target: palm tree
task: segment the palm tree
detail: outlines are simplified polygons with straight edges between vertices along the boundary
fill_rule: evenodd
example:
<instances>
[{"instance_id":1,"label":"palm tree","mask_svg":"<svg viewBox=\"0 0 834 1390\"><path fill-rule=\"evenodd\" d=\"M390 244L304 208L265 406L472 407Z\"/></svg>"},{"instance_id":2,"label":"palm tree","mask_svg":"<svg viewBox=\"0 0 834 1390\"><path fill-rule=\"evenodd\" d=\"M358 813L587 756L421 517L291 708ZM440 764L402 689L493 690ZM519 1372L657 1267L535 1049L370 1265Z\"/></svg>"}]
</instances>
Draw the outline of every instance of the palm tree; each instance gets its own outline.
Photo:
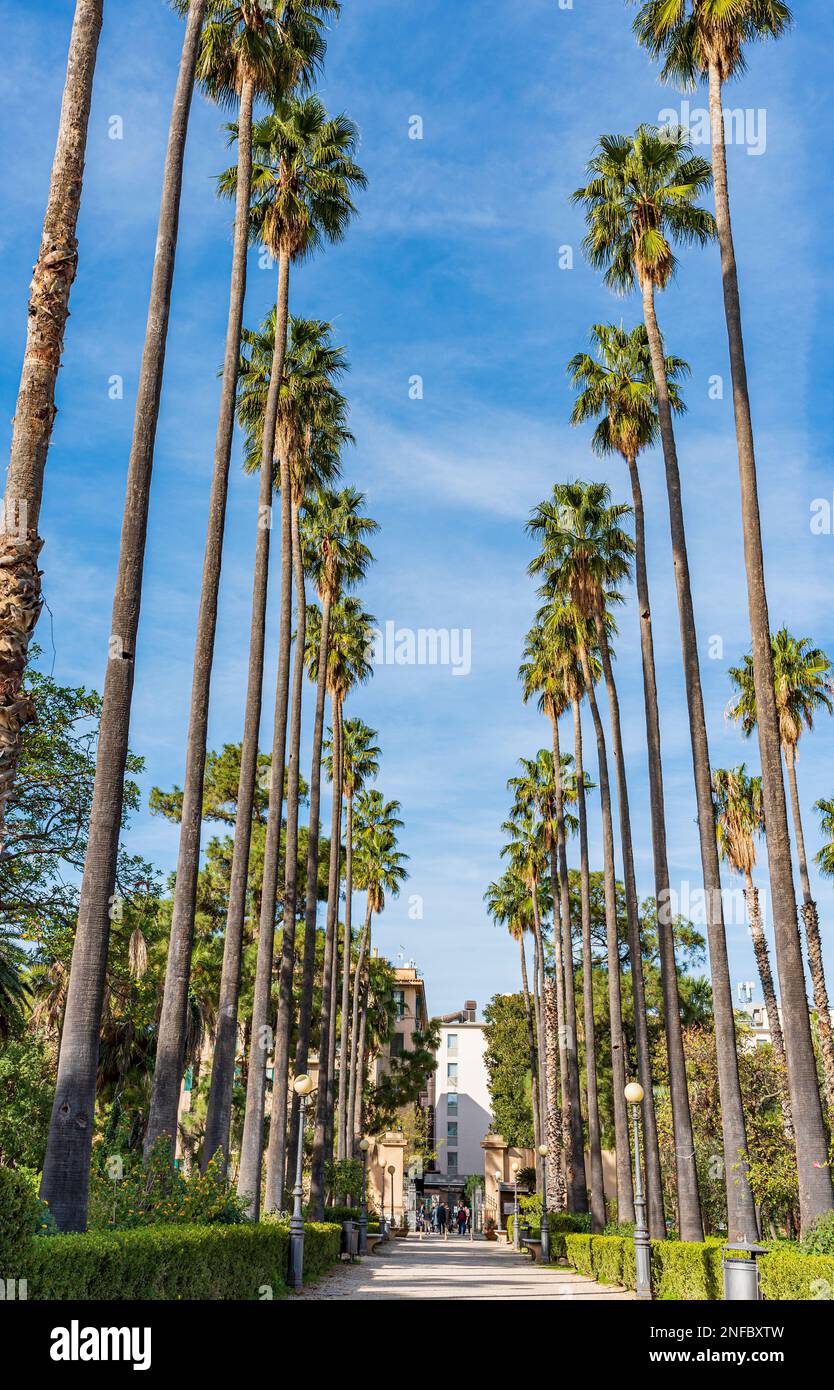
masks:
<instances>
[{"instance_id":1,"label":"palm tree","mask_svg":"<svg viewBox=\"0 0 834 1390\"><path fill-rule=\"evenodd\" d=\"M714 218L695 201L711 180L709 163L695 156L681 133L642 125L634 136L604 136L588 167L591 182L574 194L574 201L585 204L588 230L584 245L590 263L603 270L610 289L623 294L639 285L650 351L666 477L674 569L694 771L701 860L707 906L707 925L715 1019L724 1152L741 1157L725 1166L730 1238L741 1240L757 1229L757 1218L743 1157L747 1153L746 1130L741 1094L712 795L711 772L689 570L681 488L665 354L655 309L655 293L667 286L677 264L670 242L705 244L715 233Z\"/></svg>"},{"instance_id":2,"label":"palm tree","mask_svg":"<svg viewBox=\"0 0 834 1390\"><path fill-rule=\"evenodd\" d=\"M570 606L548 604L537 616L537 623L542 625L548 653L572 710L574 734L574 770L571 788L576 800L580 847L580 909L581 915L583 1002L583 1029L585 1045L586 1103L591 1182L590 1203L592 1232L598 1234L603 1231L606 1221L598 1095L591 931L591 910L586 793L595 786L585 772L580 704L585 692L584 679L579 657L580 644L585 647L589 672L594 683L601 677L601 668L595 649L596 637L592 620L582 620Z\"/></svg>"},{"instance_id":3,"label":"palm tree","mask_svg":"<svg viewBox=\"0 0 834 1390\"><path fill-rule=\"evenodd\" d=\"M267 1164L266 1209L281 1208L283 1191L283 1145L285 1140L296 922L300 767L300 745L306 625L306 591L300 533L300 513L308 490L330 486L340 474L342 448L354 441L346 425L349 405L334 383L349 367L343 349L332 344L332 326L322 320L292 318L275 434L290 461L290 492L292 563L296 605L296 630L288 768L285 873L278 1012L274 1055L273 1096ZM257 467L275 338L275 314L273 310L258 332L244 335L248 358L239 410L248 430L244 466L248 472ZM254 1109L249 1128L255 1163L254 1136L260 1132L255 1115L263 1113L266 1055L262 1048L249 1102ZM264 957L263 972L271 967Z\"/></svg>"},{"instance_id":4,"label":"palm tree","mask_svg":"<svg viewBox=\"0 0 834 1390\"><path fill-rule=\"evenodd\" d=\"M752 871L756 862L756 839L764 834L764 823L761 778L747 776L746 767L742 764L731 770L716 769L713 775L717 836L720 855L733 871L744 875L750 930L767 1013L773 1051L781 1074L785 1072L784 1043L768 949L761 918L758 890L753 882ZM782 1104L786 1134L793 1140L793 1127L788 1092L783 1089Z\"/></svg>"},{"instance_id":5,"label":"palm tree","mask_svg":"<svg viewBox=\"0 0 834 1390\"><path fill-rule=\"evenodd\" d=\"M812 647L810 638L793 638L784 626L771 636L771 658L781 751L784 755L793 813L794 830L803 896L802 919L804 923L822 1058L826 1104L829 1113L834 1117L834 1041L824 968L817 907L811 891L796 772L799 740L804 727L812 732L815 713L821 709L832 712L832 663L823 651ZM759 715L758 690L753 659L748 653L739 668L731 668L729 675L739 694L730 711L748 737L757 726ZM769 826L765 803L765 818L770 848ZM785 1034L790 1025L785 1017ZM783 992L783 1013L787 1010Z\"/></svg>"},{"instance_id":6,"label":"palm tree","mask_svg":"<svg viewBox=\"0 0 834 1390\"><path fill-rule=\"evenodd\" d=\"M354 970L348 1112L350 1131L348 1142L349 1156L353 1157L358 1133L364 1072L366 1015L368 1000L367 987L362 987L366 960L370 951L372 918L384 910L386 894L396 897L407 875L405 866L408 856L397 849L397 831L404 824L399 817L400 803L394 800L386 802L381 792L374 789L364 789L356 796L355 853L355 880L357 888L366 892L366 914L358 945L357 958Z\"/></svg>"},{"instance_id":7,"label":"palm tree","mask_svg":"<svg viewBox=\"0 0 834 1390\"><path fill-rule=\"evenodd\" d=\"M828 877L834 877L834 799L820 799L815 804L815 809L819 812L821 830L827 842L814 857L821 873Z\"/></svg>"},{"instance_id":8,"label":"palm tree","mask_svg":"<svg viewBox=\"0 0 834 1390\"><path fill-rule=\"evenodd\" d=\"M31 638L42 608L38 557L44 541L37 535L44 476L56 411L55 394L71 291L78 264L76 232L82 192L87 134L98 45L102 24L103 0L76 0L56 146L39 252L29 291L26 343L14 419L0 535L0 746L0 849L5 839L5 816L22 749L23 727L34 719L34 707L21 690Z\"/></svg>"},{"instance_id":9,"label":"palm tree","mask_svg":"<svg viewBox=\"0 0 834 1390\"><path fill-rule=\"evenodd\" d=\"M629 332L620 325L595 325L590 332L594 353L576 353L567 367L577 393L570 422L574 425L598 418L592 442L593 451L603 457L618 453L628 465L635 521L635 568L639 613L649 776L650 803L661 978L675 1148L676 1180L679 1226L682 1240L698 1241L704 1238L681 1024L674 939L671 920L660 727L646 556L644 507L638 464L639 454L656 442L659 430L653 374L646 327L642 323ZM682 359L666 356L665 365L671 409L681 414L685 409L677 384L690 370Z\"/></svg>"},{"instance_id":10,"label":"palm tree","mask_svg":"<svg viewBox=\"0 0 834 1390\"><path fill-rule=\"evenodd\" d=\"M303 968L299 1006L295 1074L299 1075L307 1069L312 1017L315 958L319 816L324 712L331 613L337 598L356 585L364 576L373 558L365 541L379 529L377 523L363 514L365 496L350 486L338 492L322 491L306 502L302 538L305 554L305 570L313 579L321 604L321 622L318 654L316 662L316 691L309 801L309 820ZM290 1124L288 1171L293 1169L298 1128L298 1098L294 1095ZM325 979L332 959L328 955L325 967Z\"/></svg>"},{"instance_id":11,"label":"palm tree","mask_svg":"<svg viewBox=\"0 0 834 1390\"><path fill-rule=\"evenodd\" d=\"M553 1029L548 1022L548 996L543 990L542 1007L546 1027L541 1044L549 1049L546 1065L548 1091L543 1110L546 1121L546 1140L555 1162L547 1168L554 1201L560 1197L557 1187L563 1174L562 1149L573 1187L577 1186L574 1176L575 1155L572 1147L575 1133L568 1055L568 1032L566 1008L566 990L568 977L573 990L572 952L569 977L564 962L558 862L558 850L566 830L563 783L571 764L570 757L561 758L557 775L552 750L542 748L535 759L519 759L522 774L509 780L507 788L515 792L516 806L525 813L533 813L540 819L545 852L549 866L553 909L554 978L552 995ZM558 1076L560 1092L558 1103L551 1101ZM561 824L557 819L557 794L561 810ZM575 1057L575 1036L570 1050ZM570 928L568 904L568 934Z\"/></svg>"},{"instance_id":12,"label":"palm tree","mask_svg":"<svg viewBox=\"0 0 834 1390\"><path fill-rule=\"evenodd\" d=\"M348 1140L349 1128L347 1102L349 1079L349 1060L350 990L352 959L352 924L354 801L356 794L378 775L380 748L374 741L378 734L357 717L343 722L341 751L342 773L342 794L346 804L345 831L345 902L341 1013L341 1025L338 1103L339 1127L337 1145L337 1160L348 1158Z\"/></svg>"},{"instance_id":13,"label":"palm tree","mask_svg":"<svg viewBox=\"0 0 834 1390\"><path fill-rule=\"evenodd\" d=\"M293 478L298 470L297 455L312 446L302 444L308 431L317 431L316 438L322 437L322 412L338 413L340 420L347 412L347 404L333 383L347 367L342 349L331 346L329 324L291 317L283 378L276 418L276 437L289 456ZM230 894L220 994L220 1007L203 1148L204 1166L218 1149L227 1154L237 1039L237 1021L244 919L236 891ZM263 448L263 424L274 352L276 313L274 307L258 331L243 330L238 413L245 432L244 469L251 473L259 467ZM292 737L287 795L287 829L285 874L297 873L298 777L298 752ZM249 1106L263 1107L265 1091L265 1051L258 1050L254 1076L247 1072ZM327 435L332 448L325 462L316 463L315 476L323 481L332 479L338 468L338 450L350 434L341 426L335 439ZM268 1025L269 997L264 985L272 966L265 944L261 958L260 988L256 982L259 1027ZM294 897L289 919L285 904L282 961L289 948L290 982L294 955ZM298 525L292 485L290 530L291 542ZM296 571L296 597L304 601L304 586ZM300 706L296 723L300 737ZM269 889L274 868L271 857ZM249 778L240 778L247 790ZM288 856L294 858L291 871Z\"/></svg>"},{"instance_id":14,"label":"palm tree","mask_svg":"<svg viewBox=\"0 0 834 1390\"><path fill-rule=\"evenodd\" d=\"M584 1148L576 1035L575 979L570 914L570 900L567 859L564 776L572 761L560 753L559 718L569 705L565 684L558 669L543 624L538 621L527 635L524 652L525 659L519 670L525 703L537 692L539 707L551 722L552 742L551 767L559 766L562 774L553 780L553 797L556 834L550 849L551 887L554 905L554 941L556 960L556 1005L562 1087L562 1113L569 1141L566 1153L566 1175L568 1210L587 1211L587 1185L585 1179ZM559 925L557 930L555 906L559 903Z\"/></svg>"},{"instance_id":15,"label":"palm tree","mask_svg":"<svg viewBox=\"0 0 834 1390\"><path fill-rule=\"evenodd\" d=\"M539 1085L539 1070L536 1035L528 976L525 946L525 934L533 930L532 900L528 886L514 869L506 869L499 880L490 884L484 896L488 913L497 924L504 925L519 947L521 979L527 1029L531 1079L531 1094L534 1136L534 1145L537 1149L542 1141L540 1122Z\"/></svg>"},{"instance_id":16,"label":"palm tree","mask_svg":"<svg viewBox=\"0 0 834 1390\"><path fill-rule=\"evenodd\" d=\"M288 0L279 16L257 0L213 0L202 36L197 75L206 94L225 107L238 105L234 240L224 362L194 658L178 859L160 1031L160 1084L170 1085L171 1093L159 1103L155 1128L169 1132L178 1097L180 1058L185 1025L199 863L202 797L210 692L239 365L248 250L252 169L253 110L256 99L284 95L299 81L305 84L322 61L325 45L320 33L321 13L334 8L333 0L310 4ZM206 1128L202 1163L206 1165L218 1148L227 1158L231 1082L213 1088ZM229 1069L228 1055L234 1044L237 999L222 1012L219 1054L215 1051L213 1074L224 1080ZM237 945L232 931L231 950Z\"/></svg>"},{"instance_id":17,"label":"palm tree","mask_svg":"<svg viewBox=\"0 0 834 1390\"><path fill-rule=\"evenodd\" d=\"M531 572L546 574L545 589L570 602L584 619L592 619L607 689L614 748L624 872L639 1073L644 1091L643 1110L649 1220L650 1229L658 1239L665 1235L659 1152L654 1109L638 908L632 846L629 807L618 702L607 632L607 605L620 597L613 587L629 574L633 543L619 525L630 510L623 505L610 505L610 492L605 484L576 484L556 485L551 502L539 505L528 526L532 533L542 536L542 552L531 565ZM604 822L606 817L607 769L604 732L600 723L596 729L600 764L600 783ZM613 830L609 870L614 886ZM589 691L592 714L596 706L595 694ZM583 664L586 687L591 682ZM612 944L616 947L616 917ZM610 818L610 797L607 812Z\"/></svg>"},{"instance_id":18,"label":"palm tree","mask_svg":"<svg viewBox=\"0 0 834 1390\"><path fill-rule=\"evenodd\" d=\"M274 350L263 416L259 511L241 783L242 795L253 795L262 692L274 446L278 443L281 498L281 608L279 624L279 656L274 715L269 814L266 839L252 1038L260 1054L247 1079L248 1096L238 1181L238 1192L250 1198L253 1214L257 1214L260 1186L263 1108L280 838L282 819L291 640L292 536L290 463L286 441L276 434L287 341L290 268L325 242L340 242L355 211L351 194L365 185L365 176L353 158L358 140L357 128L344 114L329 119L321 100L312 95L277 102L274 112L253 128L252 233L279 262ZM237 838L233 862L234 918L243 918L250 837L245 828ZM220 178L221 191L233 195L238 171L233 168ZM262 1026L255 1028L255 1014Z\"/></svg>"},{"instance_id":19,"label":"palm tree","mask_svg":"<svg viewBox=\"0 0 834 1390\"><path fill-rule=\"evenodd\" d=\"M327 654L326 683L331 702L332 730L330 769L333 789L323 988L322 993L318 1085L316 1104L310 1192L310 1206L314 1219L324 1219L324 1173L328 1147L327 1139L335 1107L335 1057L338 962L338 917L342 816L342 734L344 701L352 686L367 681L373 673L367 654L371 645L374 619L354 596L343 596L334 603L331 614ZM311 679L316 678L321 642L322 611L313 605L308 620L308 669ZM346 935L345 965L348 974L350 967L349 940Z\"/></svg>"},{"instance_id":20,"label":"palm tree","mask_svg":"<svg viewBox=\"0 0 834 1390\"><path fill-rule=\"evenodd\" d=\"M55 1096L41 1188L60 1230L85 1229L101 1013L121 820L149 500L176 251L185 148L205 0L196 0L189 7L169 133L145 342L139 380L133 440L131 450L97 752L95 781Z\"/></svg>"},{"instance_id":21,"label":"palm tree","mask_svg":"<svg viewBox=\"0 0 834 1390\"><path fill-rule=\"evenodd\" d=\"M717 231L732 378L753 667L760 712L758 731L777 962L783 1003L789 1084L799 1143L798 1154L801 1220L807 1225L834 1204L830 1170L819 1161L825 1142L806 1001L786 804L781 768L779 728L775 700L755 452L744 345L737 266L730 210L722 84L745 70L747 44L781 36L792 22L791 8L781 0L674 0L641 0L634 28L640 43L663 61L662 76L690 88L706 78L708 84Z\"/></svg>"}]
</instances>

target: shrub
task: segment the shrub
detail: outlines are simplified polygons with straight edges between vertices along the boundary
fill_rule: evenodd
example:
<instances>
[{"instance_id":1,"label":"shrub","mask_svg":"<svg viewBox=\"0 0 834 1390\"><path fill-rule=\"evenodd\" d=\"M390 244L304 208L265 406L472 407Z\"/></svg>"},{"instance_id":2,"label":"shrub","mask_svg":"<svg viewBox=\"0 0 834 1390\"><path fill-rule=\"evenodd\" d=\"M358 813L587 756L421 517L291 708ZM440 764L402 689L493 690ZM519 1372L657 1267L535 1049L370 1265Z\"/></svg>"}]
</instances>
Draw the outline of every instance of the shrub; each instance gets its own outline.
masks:
<instances>
[{"instance_id":1,"label":"shrub","mask_svg":"<svg viewBox=\"0 0 834 1390\"><path fill-rule=\"evenodd\" d=\"M290 1236L287 1225L276 1220L250 1224L198 1226L176 1225L146 1226L131 1230L62 1235L42 1240L30 1239L25 1271L29 1281L28 1298L43 1300L253 1300L284 1297ZM307 1280L319 1277L339 1256L341 1227L329 1224L308 1224L305 1229L304 1269Z\"/></svg>"},{"instance_id":2,"label":"shrub","mask_svg":"<svg viewBox=\"0 0 834 1390\"><path fill-rule=\"evenodd\" d=\"M591 1248L592 1241L600 1238L580 1233L567 1233L565 1237L566 1256L569 1264L575 1268L578 1272L590 1278L594 1277Z\"/></svg>"},{"instance_id":3,"label":"shrub","mask_svg":"<svg viewBox=\"0 0 834 1390\"><path fill-rule=\"evenodd\" d=\"M801 1244L801 1250L803 1254L822 1256L834 1256L834 1211L828 1211L817 1218L811 1230L803 1238Z\"/></svg>"},{"instance_id":4,"label":"shrub","mask_svg":"<svg viewBox=\"0 0 834 1390\"><path fill-rule=\"evenodd\" d=\"M204 1174L196 1167L187 1175L171 1167L169 1143L163 1138L156 1143L145 1163L140 1153L105 1153L97 1154L91 1170L88 1229L129 1229L145 1225L178 1224L192 1225L237 1224L244 1221L249 1200L240 1198L227 1188L222 1169L222 1157L219 1152L209 1163Z\"/></svg>"},{"instance_id":5,"label":"shrub","mask_svg":"<svg viewBox=\"0 0 834 1390\"><path fill-rule=\"evenodd\" d=\"M722 1295L721 1245L708 1245L704 1243L672 1241L651 1241L651 1256L652 1288L655 1298L666 1301L673 1300L703 1301L720 1299Z\"/></svg>"},{"instance_id":6,"label":"shrub","mask_svg":"<svg viewBox=\"0 0 834 1390\"><path fill-rule=\"evenodd\" d=\"M591 1241L591 1254L593 1277L601 1283L611 1285L621 1285L623 1281L623 1257L625 1241L622 1236L605 1236L593 1237Z\"/></svg>"},{"instance_id":7,"label":"shrub","mask_svg":"<svg viewBox=\"0 0 834 1390\"><path fill-rule=\"evenodd\" d=\"M792 1254L786 1251L777 1250L761 1258L759 1264L763 1297L768 1300L813 1301L834 1299L834 1257L823 1255Z\"/></svg>"},{"instance_id":8,"label":"shrub","mask_svg":"<svg viewBox=\"0 0 834 1390\"><path fill-rule=\"evenodd\" d=\"M25 1278L24 1267L31 1242L39 1217L41 1205L33 1188L31 1177L24 1172L0 1167L0 1280Z\"/></svg>"}]
</instances>

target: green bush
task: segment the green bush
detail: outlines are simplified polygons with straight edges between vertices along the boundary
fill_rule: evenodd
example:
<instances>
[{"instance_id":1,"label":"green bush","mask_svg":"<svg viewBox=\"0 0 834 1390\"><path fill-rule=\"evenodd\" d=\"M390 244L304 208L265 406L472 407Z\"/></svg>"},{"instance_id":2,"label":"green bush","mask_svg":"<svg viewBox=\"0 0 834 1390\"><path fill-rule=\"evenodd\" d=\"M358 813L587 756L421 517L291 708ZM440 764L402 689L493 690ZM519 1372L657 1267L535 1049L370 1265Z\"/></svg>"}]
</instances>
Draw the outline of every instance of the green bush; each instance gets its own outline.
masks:
<instances>
[{"instance_id":1,"label":"green bush","mask_svg":"<svg viewBox=\"0 0 834 1390\"><path fill-rule=\"evenodd\" d=\"M31 1241L39 1219L40 1204L30 1178L25 1172L0 1167L0 1280L25 1278L24 1266Z\"/></svg>"},{"instance_id":2,"label":"green bush","mask_svg":"<svg viewBox=\"0 0 834 1390\"><path fill-rule=\"evenodd\" d=\"M88 1229L128 1229L145 1225L176 1224L192 1225L237 1224L244 1221L249 1199L241 1199L226 1186L220 1152L210 1161L204 1174L195 1166L186 1176L180 1169L171 1169L170 1146L163 1137L155 1144L146 1162L140 1152L106 1152L103 1144L95 1157L91 1172L88 1220Z\"/></svg>"},{"instance_id":3,"label":"green bush","mask_svg":"<svg viewBox=\"0 0 834 1390\"><path fill-rule=\"evenodd\" d=\"M652 1290L655 1298L665 1301L674 1300L704 1301L720 1299L722 1295L721 1246L702 1243L673 1241L651 1241L651 1264Z\"/></svg>"},{"instance_id":4,"label":"green bush","mask_svg":"<svg viewBox=\"0 0 834 1390\"><path fill-rule=\"evenodd\" d=\"M581 1233L567 1233L565 1237L566 1256L569 1264L580 1273L590 1278L594 1277L592 1258L592 1241L600 1238Z\"/></svg>"},{"instance_id":5,"label":"green bush","mask_svg":"<svg viewBox=\"0 0 834 1390\"><path fill-rule=\"evenodd\" d=\"M810 1301L831 1300L834 1296L834 1257L822 1255L791 1254L785 1251L775 1251L760 1259L759 1265L763 1298L769 1300Z\"/></svg>"},{"instance_id":6,"label":"green bush","mask_svg":"<svg viewBox=\"0 0 834 1390\"><path fill-rule=\"evenodd\" d=\"M276 1220L250 1224L197 1226L171 1224L120 1231L95 1231L30 1241L24 1268L29 1283L28 1297L40 1300L253 1300L284 1297L290 1236L287 1225ZM315 1279L338 1258L342 1228L328 1224L308 1224L305 1229L304 1278Z\"/></svg>"},{"instance_id":7,"label":"green bush","mask_svg":"<svg viewBox=\"0 0 834 1390\"><path fill-rule=\"evenodd\" d=\"M608 1236L591 1237L591 1259L594 1278L601 1283L611 1285L621 1285L623 1281L623 1255L626 1242L623 1237L614 1235Z\"/></svg>"},{"instance_id":8,"label":"green bush","mask_svg":"<svg viewBox=\"0 0 834 1390\"><path fill-rule=\"evenodd\" d=\"M801 1249L803 1254L819 1256L834 1256L834 1211L828 1211L817 1218L811 1230L802 1238Z\"/></svg>"}]
</instances>

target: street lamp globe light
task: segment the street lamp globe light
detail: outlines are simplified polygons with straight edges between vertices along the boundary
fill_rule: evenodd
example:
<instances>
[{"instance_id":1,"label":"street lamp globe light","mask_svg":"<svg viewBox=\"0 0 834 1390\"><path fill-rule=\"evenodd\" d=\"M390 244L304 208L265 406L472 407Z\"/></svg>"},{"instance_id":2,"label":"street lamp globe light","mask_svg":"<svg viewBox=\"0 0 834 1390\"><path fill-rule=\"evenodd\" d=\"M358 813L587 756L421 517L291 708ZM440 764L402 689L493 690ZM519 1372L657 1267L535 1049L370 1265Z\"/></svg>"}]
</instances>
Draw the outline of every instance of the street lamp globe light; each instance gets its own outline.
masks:
<instances>
[{"instance_id":1,"label":"street lamp globe light","mask_svg":"<svg viewBox=\"0 0 834 1390\"><path fill-rule=\"evenodd\" d=\"M314 1081L308 1074L303 1073L296 1076L293 1081L293 1089L300 1101L298 1139L297 1144L295 1185L293 1191L293 1213L290 1223L290 1243L289 1280L291 1287L300 1291L303 1281L304 1223L302 1207L303 1192L302 1173L306 1106L309 1097L316 1088Z\"/></svg>"},{"instance_id":2,"label":"street lamp globe light","mask_svg":"<svg viewBox=\"0 0 834 1390\"><path fill-rule=\"evenodd\" d=\"M632 1105L639 1105L642 1101L644 1097L644 1092L642 1086L637 1082L631 1082L625 1086L624 1094L627 1102Z\"/></svg>"},{"instance_id":3,"label":"street lamp globe light","mask_svg":"<svg viewBox=\"0 0 834 1390\"><path fill-rule=\"evenodd\" d=\"M311 1094L315 1087L312 1077L307 1074L303 1073L294 1078L293 1084L293 1088L296 1094L300 1097L307 1097Z\"/></svg>"}]
</instances>

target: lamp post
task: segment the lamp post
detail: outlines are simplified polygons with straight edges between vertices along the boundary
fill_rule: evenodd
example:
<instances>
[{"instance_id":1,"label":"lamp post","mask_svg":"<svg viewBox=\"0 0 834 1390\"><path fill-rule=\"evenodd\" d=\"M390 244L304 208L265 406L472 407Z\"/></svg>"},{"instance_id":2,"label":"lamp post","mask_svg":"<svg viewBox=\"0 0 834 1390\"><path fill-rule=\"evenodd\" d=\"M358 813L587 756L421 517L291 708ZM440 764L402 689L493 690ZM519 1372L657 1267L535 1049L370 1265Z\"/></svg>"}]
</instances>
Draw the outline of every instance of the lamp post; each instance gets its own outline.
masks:
<instances>
[{"instance_id":1,"label":"lamp post","mask_svg":"<svg viewBox=\"0 0 834 1390\"><path fill-rule=\"evenodd\" d=\"M363 1164L361 1198L359 1222L359 1241L358 1246L360 1255L367 1255L367 1158L370 1145L368 1139L363 1137L359 1144Z\"/></svg>"},{"instance_id":2,"label":"lamp post","mask_svg":"<svg viewBox=\"0 0 834 1390\"><path fill-rule=\"evenodd\" d=\"M391 1163L388 1167L388 1172L391 1180L390 1184L391 1190L390 1200L391 1210L391 1228L395 1228L394 1203L394 1178L396 1171L396 1167Z\"/></svg>"},{"instance_id":3,"label":"lamp post","mask_svg":"<svg viewBox=\"0 0 834 1390\"><path fill-rule=\"evenodd\" d=\"M521 1248L520 1242L519 1219L518 1190L518 1179L519 1163L516 1161L511 1164L511 1171L513 1175L514 1187L514 1204L513 1215L514 1219L513 1242L513 1246L514 1250L520 1252Z\"/></svg>"},{"instance_id":4,"label":"lamp post","mask_svg":"<svg viewBox=\"0 0 834 1390\"><path fill-rule=\"evenodd\" d=\"M547 1201L547 1167L548 1147L545 1143L538 1147L538 1152L542 1160L542 1206L540 1238L541 1242L541 1257L543 1262L549 1262L550 1257L549 1227Z\"/></svg>"},{"instance_id":5,"label":"lamp post","mask_svg":"<svg viewBox=\"0 0 834 1390\"><path fill-rule=\"evenodd\" d=\"M381 1167L381 1191L380 1214L380 1233L382 1241L388 1240L387 1224L385 1214L385 1185L386 1171L384 1162Z\"/></svg>"},{"instance_id":6,"label":"lamp post","mask_svg":"<svg viewBox=\"0 0 834 1390\"><path fill-rule=\"evenodd\" d=\"M631 1082L624 1088L626 1102L632 1106L633 1139L634 1145L634 1180L635 1232L634 1237L636 1272L636 1298L642 1300L651 1300L650 1238L646 1223L646 1203L643 1185L640 1152L639 1125L639 1107L645 1095L642 1086L636 1082Z\"/></svg>"},{"instance_id":7,"label":"lamp post","mask_svg":"<svg viewBox=\"0 0 834 1390\"><path fill-rule=\"evenodd\" d=\"M316 1088L312 1079L308 1074L302 1074L294 1078L293 1088L300 1101L300 1109L295 1184L293 1192L294 1200L293 1214L290 1223L290 1252L288 1281L291 1287L298 1291L302 1288L303 1280L304 1234L304 1220L302 1210L303 1187L302 1180L305 1118L308 1098Z\"/></svg>"}]
</instances>

